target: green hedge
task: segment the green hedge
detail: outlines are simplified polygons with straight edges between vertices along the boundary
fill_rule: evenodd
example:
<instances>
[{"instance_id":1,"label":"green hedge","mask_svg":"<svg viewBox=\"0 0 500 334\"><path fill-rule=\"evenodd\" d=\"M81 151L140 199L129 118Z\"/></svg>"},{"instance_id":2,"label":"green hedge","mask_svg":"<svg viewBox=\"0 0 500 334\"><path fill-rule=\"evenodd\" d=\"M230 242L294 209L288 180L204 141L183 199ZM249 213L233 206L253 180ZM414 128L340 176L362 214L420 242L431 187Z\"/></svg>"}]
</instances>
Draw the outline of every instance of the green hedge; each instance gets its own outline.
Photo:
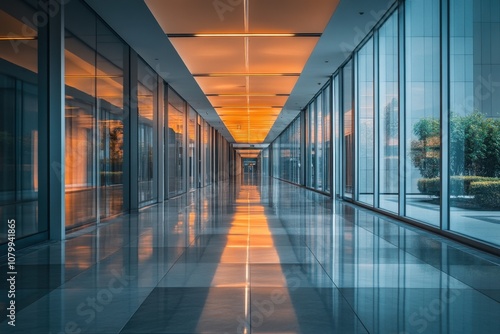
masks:
<instances>
[{"instance_id":1,"label":"green hedge","mask_svg":"<svg viewBox=\"0 0 500 334\"><path fill-rule=\"evenodd\" d=\"M483 181L481 182L475 182L471 183L470 187L470 191L474 196L474 202L479 206L483 208L493 208L497 209L500 208L500 181Z\"/></svg>"},{"instance_id":2,"label":"green hedge","mask_svg":"<svg viewBox=\"0 0 500 334\"><path fill-rule=\"evenodd\" d=\"M110 172L102 171L100 172L101 180L101 185L120 184L124 183L123 182L123 172L119 171L120 172Z\"/></svg>"},{"instance_id":3,"label":"green hedge","mask_svg":"<svg viewBox=\"0 0 500 334\"><path fill-rule=\"evenodd\" d=\"M471 189L471 184L475 182L491 182L500 181L500 179L496 178L485 177L475 176L450 176L450 196L472 196ZM440 178L429 178L425 179L419 179L417 183L418 189L421 193L431 195L439 196L440 192L441 181Z\"/></svg>"},{"instance_id":4,"label":"green hedge","mask_svg":"<svg viewBox=\"0 0 500 334\"><path fill-rule=\"evenodd\" d=\"M417 183L418 190L423 194L439 196L440 192L441 183L440 182L440 178L427 178L423 179L419 179Z\"/></svg>"}]
</instances>

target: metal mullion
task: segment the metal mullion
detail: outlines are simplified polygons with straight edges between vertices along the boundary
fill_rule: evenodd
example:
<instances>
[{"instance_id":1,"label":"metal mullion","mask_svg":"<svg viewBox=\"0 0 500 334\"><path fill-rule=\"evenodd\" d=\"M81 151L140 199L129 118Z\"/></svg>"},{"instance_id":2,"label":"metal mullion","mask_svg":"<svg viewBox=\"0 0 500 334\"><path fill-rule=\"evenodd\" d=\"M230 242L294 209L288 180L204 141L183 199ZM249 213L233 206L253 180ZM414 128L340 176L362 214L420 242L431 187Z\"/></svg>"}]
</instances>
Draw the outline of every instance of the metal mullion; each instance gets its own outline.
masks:
<instances>
[{"instance_id":1,"label":"metal mullion","mask_svg":"<svg viewBox=\"0 0 500 334\"><path fill-rule=\"evenodd\" d=\"M405 178L406 166L405 154L406 150L405 143L406 138L405 105L405 51L405 22L404 17L405 11L404 4L404 0L399 0L398 23L398 48L399 56L398 81L399 85L398 89L399 93L399 102L398 109L399 117L398 124L399 148L398 146L399 154L398 164L399 168L399 187L398 214L401 216L405 216L406 212L405 208L406 206L406 182Z\"/></svg>"},{"instance_id":2,"label":"metal mullion","mask_svg":"<svg viewBox=\"0 0 500 334\"><path fill-rule=\"evenodd\" d=\"M449 112L449 61L448 57L449 53L449 1L443 0L440 7L441 11L441 92L440 96L441 100L441 124L441 157L441 197L440 228L443 230L449 230L450 209L449 204L449 148L450 121Z\"/></svg>"},{"instance_id":3,"label":"metal mullion","mask_svg":"<svg viewBox=\"0 0 500 334\"><path fill-rule=\"evenodd\" d=\"M377 29L373 36L373 119L374 123L373 140L373 167L374 169L373 174L374 178L373 183L374 196L373 201L373 206L377 208L380 206L380 186L379 182L380 176L380 161L379 156L380 152L379 148L380 142L380 114L379 103L380 105L379 97L379 76L380 72L379 65L379 34Z\"/></svg>"}]
</instances>

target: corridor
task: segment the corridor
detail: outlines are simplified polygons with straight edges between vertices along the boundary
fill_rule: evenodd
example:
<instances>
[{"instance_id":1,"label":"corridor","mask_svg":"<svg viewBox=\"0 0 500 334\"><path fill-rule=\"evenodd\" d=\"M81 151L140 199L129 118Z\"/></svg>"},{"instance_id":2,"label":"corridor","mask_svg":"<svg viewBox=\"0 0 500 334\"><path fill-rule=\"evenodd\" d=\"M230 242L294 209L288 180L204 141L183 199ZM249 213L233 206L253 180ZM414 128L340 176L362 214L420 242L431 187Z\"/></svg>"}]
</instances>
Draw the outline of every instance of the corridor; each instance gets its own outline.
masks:
<instances>
[{"instance_id":1,"label":"corridor","mask_svg":"<svg viewBox=\"0 0 500 334\"><path fill-rule=\"evenodd\" d=\"M396 221L287 183L244 173L238 181L215 184L144 209L137 214L119 216L98 226L70 234L67 241L40 244L19 251L17 261L16 327L7 326L6 310L2 306L0 333L322 333L495 333L500 327L500 264L498 258ZM6 281L2 279L2 291L7 288ZM8 272L4 264L1 272ZM5 306L6 295L1 300Z\"/></svg>"}]
</instances>

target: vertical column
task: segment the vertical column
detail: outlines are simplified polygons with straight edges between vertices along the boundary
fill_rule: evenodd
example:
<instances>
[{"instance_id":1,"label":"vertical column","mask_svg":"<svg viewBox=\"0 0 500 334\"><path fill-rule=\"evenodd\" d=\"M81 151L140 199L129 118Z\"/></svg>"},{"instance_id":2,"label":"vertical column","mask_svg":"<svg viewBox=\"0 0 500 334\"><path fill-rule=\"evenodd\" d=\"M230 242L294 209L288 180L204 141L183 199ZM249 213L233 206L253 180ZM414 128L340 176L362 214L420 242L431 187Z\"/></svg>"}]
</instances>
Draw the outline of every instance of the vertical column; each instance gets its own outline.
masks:
<instances>
[{"instance_id":1,"label":"vertical column","mask_svg":"<svg viewBox=\"0 0 500 334\"><path fill-rule=\"evenodd\" d=\"M137 102L138 86L137 82L138 72L137 73L138 55L131 49L127 49L125 60L126 67L124 73L124 111L127 115L124 119L124 207L125 211L133 212L137 212L139 204L138 197L138 107Z\"/></svg>"},{"instance_id":2,"label":"vertical column","mask_svg":"<svg viewBox=\"0 0 500 334\"><path fill-rule=\"evenodd\" d=\"M39 220L47 220L49 224L49 240L65 240L65 124L64 105L65 101L64 74L64 6L60 5L59 10L53 10L48 0L41 0L40 9L47 17L47 24L39 26L39 141L39 216Z\"/></svg>"}]
</instances>

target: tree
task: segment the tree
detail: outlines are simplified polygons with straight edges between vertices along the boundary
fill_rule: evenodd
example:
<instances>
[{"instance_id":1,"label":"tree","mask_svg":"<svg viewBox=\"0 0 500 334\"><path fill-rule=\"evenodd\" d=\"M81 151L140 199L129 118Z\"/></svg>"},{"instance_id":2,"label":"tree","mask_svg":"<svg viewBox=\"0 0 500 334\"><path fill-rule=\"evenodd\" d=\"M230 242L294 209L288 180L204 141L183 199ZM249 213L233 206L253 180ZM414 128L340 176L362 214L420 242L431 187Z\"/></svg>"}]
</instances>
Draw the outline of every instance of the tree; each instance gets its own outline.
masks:
<instances>
[{"instance_id":1,"label":"tree","mask_svg":"<svg viewBox=\"0 0 500 334\"><path fill-rule=\"evenodd\" d=\"M451 112L450 119L450 171L451 175L495 177L500 177L500 120L490 119L478 111L462 117ZM411 142L411 150L410 154L413 165L418 168L423 178L432 178L439 177L440 139L440 124L438 119L424 118L415 123L413 132L417 138Z\"/></svg>"},{"instance_id":2,"label":"tree","mask_svg":"<svg viewBox=\"0 0 500 334\"><path fill-rule=\"evenodd\" d=\"M410 155L413 165L418 168L421 174L425 178L434 178L439 177L440 167L439 169L440 155L440 124L438 119L429 118L425 118L418 121L413 127L413 132L418 139L411 142L411 148Z\"/></svg>"}]
</instances>

